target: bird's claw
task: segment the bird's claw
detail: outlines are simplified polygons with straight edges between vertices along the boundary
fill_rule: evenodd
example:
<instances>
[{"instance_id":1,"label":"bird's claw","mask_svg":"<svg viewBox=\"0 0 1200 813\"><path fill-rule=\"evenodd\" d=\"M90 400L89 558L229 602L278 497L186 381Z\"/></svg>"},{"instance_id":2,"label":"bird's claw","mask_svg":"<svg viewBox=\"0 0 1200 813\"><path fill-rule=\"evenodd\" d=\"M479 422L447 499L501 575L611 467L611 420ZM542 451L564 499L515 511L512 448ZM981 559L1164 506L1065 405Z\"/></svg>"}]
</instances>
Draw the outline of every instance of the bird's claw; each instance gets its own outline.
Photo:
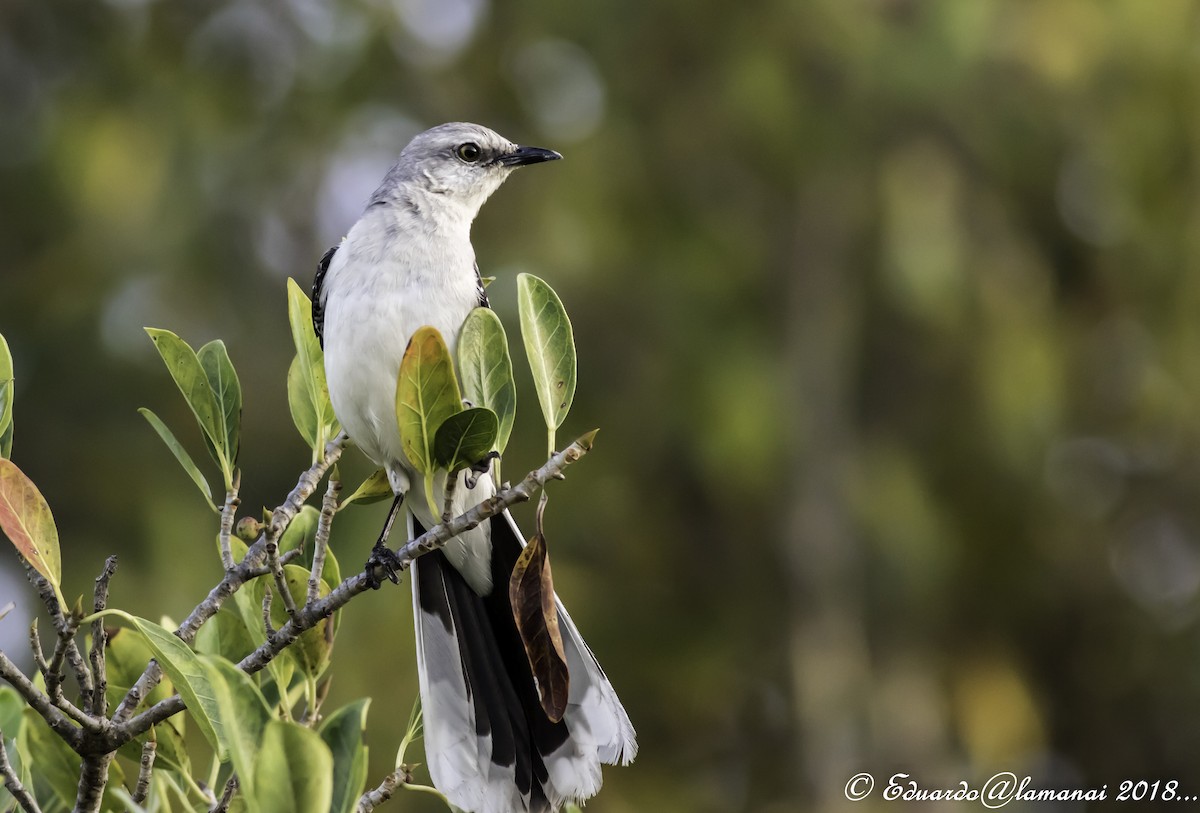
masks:
<instances>
[{"instance_id":1,"label":"bird's claw","mask_svg":"<svg viewBox=\"0 0 1200 813\"><path fill-rule=\"evenodd\" d=\"M382 582L378 572L382 570L384 576L394 584L398 584L400 580L399 574L402 562L399 556L386 545L377 543L373 548L365 567L365 571L372 589L380 589Z\"/></svg>"}]
</instances>

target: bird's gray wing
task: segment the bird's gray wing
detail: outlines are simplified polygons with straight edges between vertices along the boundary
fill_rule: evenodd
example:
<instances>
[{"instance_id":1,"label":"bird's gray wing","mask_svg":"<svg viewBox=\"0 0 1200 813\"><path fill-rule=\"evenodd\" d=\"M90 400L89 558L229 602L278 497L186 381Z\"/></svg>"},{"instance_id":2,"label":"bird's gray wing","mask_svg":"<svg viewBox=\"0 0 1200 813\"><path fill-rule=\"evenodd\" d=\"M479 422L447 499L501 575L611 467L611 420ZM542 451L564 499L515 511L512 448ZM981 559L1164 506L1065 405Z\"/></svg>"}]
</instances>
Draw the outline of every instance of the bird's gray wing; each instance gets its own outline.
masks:
<instances>
[{"instance_id":1,"label":"bird's gray wing","mask_svg":"<svg viewBox=\"0 0 1200 813\"><path fill-rule=\"evenodd\" d=\"M334 246L329 249L319 261L312 288L312 315L314 331L323 349L323 311L322 286L331 261L338 247Z\"/></svg>"}]
</instances>

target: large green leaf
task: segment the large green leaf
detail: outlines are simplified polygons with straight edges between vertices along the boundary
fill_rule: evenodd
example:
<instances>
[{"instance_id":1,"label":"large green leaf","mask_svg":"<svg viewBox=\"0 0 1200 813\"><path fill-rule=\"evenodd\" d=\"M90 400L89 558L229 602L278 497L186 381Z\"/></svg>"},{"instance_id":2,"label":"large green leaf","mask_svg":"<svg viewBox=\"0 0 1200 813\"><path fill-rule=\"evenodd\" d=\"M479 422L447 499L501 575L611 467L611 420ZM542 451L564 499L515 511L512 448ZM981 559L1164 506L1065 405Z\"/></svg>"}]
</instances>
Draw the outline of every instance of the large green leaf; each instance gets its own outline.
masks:
<instances>
[{"instance_id":1,"label":"large green leaf","mask_svg":"<svg viewBox=\"0 0 1200 813\"><path fill-rule=\"evenodd\" d=\"M327 813L331 809L333 781L333 759L329 748L317 733L294 723L272 720L264 730L258 755L253 783L255 790L254 803L251 807L259 813Z\"/></svg>"},{"instance_id":2,"label":"large green leaf","mask_svg":"<svg viewBox=\"0 0 1200 813\"><path fill-rule=\"evenodd\" d=\"M255 798L254 782L257 778L254 766L257 759L264 730L272 718L271 709L250 677L238 669L234 663L222 657L205 656L200 660L215 691L216 702L229 751L230 760L238 774L245 798Z\"/></svg>"},{"instance_id":3,"label":"large green leaf","mask_svg":"<svg viewBox=\"0 0 1200 813\"><path fill-rule=\"evenodd\" d=\"M316 434L313 445L314 458L323 456L324 444L340 430L330 402L324 369L323 354L312 323L312 304L310 299L293 279L288 279L288 307L289 321L298 359L299 373L304 384L304 391L311 406L311 412L316 418ZM294 420L298 412L307 413L307 409L292 407ZM291 386L289 382L289 398L291 398Z\"/></svg>"},{"instance_id":4,"label":"large green leaf","mask_svg":"<svg viewBox=\"0 0 1200 813\"><path fill-rule=\"evenodd\" d=\"M494 449L502 454L511 434L516 408L516 389L506 333L497 315L490 308L480 307L471 312L462 327L457 346L457 352L464 398L474 406L487 407L497 414L498 428Z\"/></svg>"},{"instance_id":5,"label":"large green leaf","mask_svg":"<svg viewBox=\"0 0 1200 813\"><path fill-rule=\"evenodd\" d=\"M552 453L554 432L561 425L571 406L576 386L576 354L571 324L560 299L550 286L539 278L530 274L519 274L518 279L518 300L522 335L540 405L546 422Z\"/></svg>"},{"instance_id":6,"label":"large green leaf","mask_svg":"<svg viewBox=\"0 0 1200 813\"><path fill-rule=\"evenodd\" d=\"M200 348L197 355L215 397L227 457L231 465L237 460L240 442L240 427L243 402L240 382L223 341L213 340Z\"/></svg>"},{"instance_id":7,"label":"large green leaf","mask_svg":"<svg viewBox=\"0 0 1200 813\"><path fill-rule=\"evenodd\" d=\"M434 460L437 467L453 473L478 463L493 450L498 430L497 414L485 407L471 407L448 417L436 431L434 443Z\"/></svg>"},{"instance_id":8,"label":"large green leaf","mask_svg":"<svg viewBox=\"0 0 1200 813\"><path fill-rule=\"evenodd\" d=\"M396 398L396 413L403 450L414 468L424 475L426 496L434 517L440 513L433 500L432 483L436 467L433 448L436 431L448 417L463 410L462 400L449 351L440 332L431 326L423 326L414 333L403 356L397 381Z\"/></svg>"},{"instance_id":9,"label":"large green leaf","mask_svg":"<svg viewBox=\"0 0 1200 813\"><path fill-rule=\"evenodd\" d=\"M0 458L0 528L28 563L58 590L61 578L61 564L58 534L49 506L33 482L11 460Z\"/></svg>"},{"instance_id":10,"label":"large green leaf","mask_svg":"<svg viewBox=\"0 0 1200 813\"><path fill-rule=\"evenodd\" d=\"M138 412L143 416L167 446L177 461L206 498L210 506L213 506L213 495L210 486L191 457L171 431L157 415L147 408L139 408Z\"/></svg>"},{"instance_id":11,"label":"large green leaf","mask_svg":"<svg viewBox=\"0 0 1200 813\"><path fill-rule=\"evenodd\" d=\"M221 718L213 686L201 660L184 642L166 628L142 618L117 610L110 609L103 612L121 617L143 636L163 671L171 680L200 730L212 747L221 761L228 760L228 749L221 726Z\"/></svg>"},{"instance_id":12,"label":"large green leaf","mask_svg":"<svg viewBox=\"0 0 1200 813\"><path fill-rule=\"evenodd\" d=\"M333 761L333 780L331 813L350 813L355 810L358 799L364 791L367 777L368 750L364 742L367 711L371 701L369 697L353 702L337 710L322 723L318 733L331 750Z\"/></svg>"},{"instance_id":13,"label":"large green leaf","mask_svg":"<svg viewBox=\"0 0 1200 813\"><path fill-rule=\"evenodd\" d=\"M108 630L108 639L105 651L108 702L110 709L115 709L127 692L140 677L149 661L154 655L144 638L132 630L119 627ZM167 698L175 691L169 678L164 678L141 703L147 707Z\"/></svg>"},{"instance_id":14,"label":"large green leaf","mask_svg":"<svg viewBox=\"0 0 1200 813\"><path fill-rule=\"evenodd\" d=\"M13 405L15 393L15 388L13 383L14 371L10 350L4 337L0 333L0 457L6 458L11 456L13 436Z\"/></svg>"},{"instance_id":15,"label":"large green leaf","mask_svg":"<svg viewBox=\"0 0 1200 813\"><path fill-rule=\"evenodd\" d=\"M217 399L206 373L196 353L186 342L170 331L153 328L146 328L168 370L197 419L216 462L227 476L232 472L231 459L226 448L227 440L224 430L223 408L218 405Z\"/></svg>"}]
</instances>

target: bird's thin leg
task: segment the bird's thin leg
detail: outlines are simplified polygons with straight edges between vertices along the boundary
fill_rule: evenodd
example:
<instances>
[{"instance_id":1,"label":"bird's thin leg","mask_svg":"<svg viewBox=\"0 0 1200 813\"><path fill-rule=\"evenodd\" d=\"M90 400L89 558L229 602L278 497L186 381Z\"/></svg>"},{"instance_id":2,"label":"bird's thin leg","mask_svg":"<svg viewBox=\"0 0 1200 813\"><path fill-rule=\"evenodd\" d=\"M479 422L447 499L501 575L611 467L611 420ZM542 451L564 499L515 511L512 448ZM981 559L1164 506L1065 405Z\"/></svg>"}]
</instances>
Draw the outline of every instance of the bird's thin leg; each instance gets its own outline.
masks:
<instances>
[{"instance_id":1,"label":"bird's thin leg","mask_svg":"<svg viewBox=\"0 0 1200 813\"><path fill-rule=\"evenodd\" d=\"M366 564L366 572L371 579L372 586L377 589L382 583L376 574L376 568L382 569L385 576L393 583L399 583L398 567L401 561L387 544L389 536L404 499L404 493L399 493L395 497L379 537L372 549L370 556Z\"/></svg>"}]
</instances>

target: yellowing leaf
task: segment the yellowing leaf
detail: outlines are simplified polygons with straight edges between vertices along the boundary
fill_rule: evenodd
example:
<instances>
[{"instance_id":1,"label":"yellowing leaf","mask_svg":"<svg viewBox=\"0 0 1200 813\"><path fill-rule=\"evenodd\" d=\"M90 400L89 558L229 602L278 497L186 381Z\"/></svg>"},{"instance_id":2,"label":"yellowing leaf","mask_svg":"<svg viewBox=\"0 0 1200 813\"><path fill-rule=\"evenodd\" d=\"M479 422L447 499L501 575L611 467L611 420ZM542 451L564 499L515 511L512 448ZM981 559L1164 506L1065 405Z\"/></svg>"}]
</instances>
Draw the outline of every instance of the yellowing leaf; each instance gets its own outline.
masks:
<instances>
[{"instance_id":1,"label":"yellowing leaf","mask_svg":"<svg viewBox=\"0 0 1200 813\"><path fill-rule=\"evenodd\" d=\"M0 458L0 528L30 565L53 585L57 591L61 581L61 564L58 535L50 508L33 482L11 460Z\"/></svg>"},{"instance_id":2,"label":"yellowing leaf","mask_svg":"<svg viewBox=\"0 0 1200 813\"><path fill-rule=\"evenodd\" d=\"M430 325L418 329L411 338L402 359L397 381L396 396L396 413L403 451L414 468L424 475L426 497L435 517L439 512L433 501L432 482L436 466L433 447L436 431L448 417L462 411L462 400L449 351L440 332Z\"/></svg>"}]
</instances>

